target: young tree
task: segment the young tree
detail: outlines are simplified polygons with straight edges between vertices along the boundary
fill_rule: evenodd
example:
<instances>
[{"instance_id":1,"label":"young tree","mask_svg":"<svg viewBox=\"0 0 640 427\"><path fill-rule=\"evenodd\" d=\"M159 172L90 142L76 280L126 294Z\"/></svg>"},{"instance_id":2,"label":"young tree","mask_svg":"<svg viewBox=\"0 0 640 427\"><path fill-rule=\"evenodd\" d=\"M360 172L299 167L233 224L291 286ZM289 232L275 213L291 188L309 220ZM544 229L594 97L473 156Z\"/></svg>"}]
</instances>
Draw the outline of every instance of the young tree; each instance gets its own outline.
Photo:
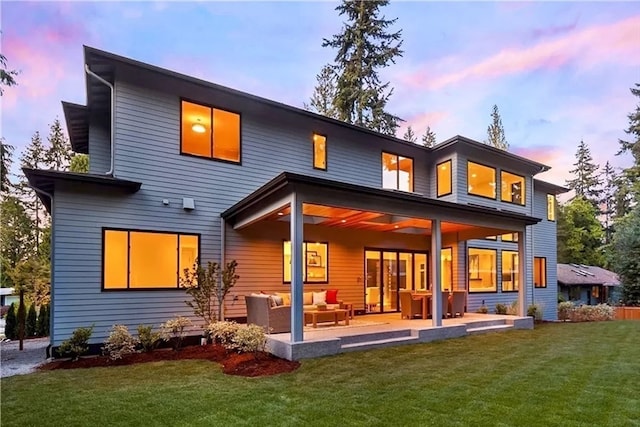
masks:
<instances>
[{"instance_id":1,"label":"young tree","mask_svg":"<svg viewBox=\"0 0 640 427\"><path fill-rule=\"evenodd\" d=\"M2 227L0 227L0 257L2 260L2 286L13 286L13 272L17 265L35 254L35 247L34 243L35 237L32 228L32 223L22 204L18 198L9 195L4 198L0 204L0 216Z\"/></svg>"},{"instance_id":2,"label":"young tree","mask_svg":"<svg viewBox=\"0 0 640 427\"><path fill-rule=\"evenodd\" d=\"M325 116L336 119L338 118L338 113L335 105L337 77L335 72L330 65L325 65L316 77L316 85L309 104L304 105L305 109L312 111Z\"/></svg>"},{"instance_id":3,"label":"young tree","mask_svg":"<svg viewBox=\"0 0 640 427\"><path fill-rule=\"evenodd\" d=\"M403 139L407 141L415 143L416 141L417 143L417 137L411 126L408 126L406 131L403 136Z\"/></svg>"},{"instance_id":4,"label":"young tree","mask_svg":"<svg viewBox=\"0 0 640 427\"><path fill-rule=\"evenodd\" d=\"M9 179L10 171L11 166L13 162L13 155L14 147L5 142L5 138L0 138L0 156L1 160L0 165L0 193L4 194L9 192L11 187L11 183Z\"/></svg>"},{"instance_id":5,"label":"young tree","mask_svg":"<svg viewBox=\"0 0 640 427\"><path fill-rule=\"evenodd\" d=\"M629 127L625 132L629 135L631 140L627 141L619 139L620 150L617 155L629 152L633 155L633 165L623 170L623 174L628 182L631 184L630 191L632 199L636 203L640 203L640 101L635 110L628 115L629 123ZM630 88L631 93L635 96L640 98L640 83L635 83L636 88Z\"/></svg>"},{"instance_id":6,"label":"young tree","mask_svg":"<svg viewBox=\"0 0 640 427\"><path fill-rule=\"evenodd\" d=\"M485 142L486 144L506 151L510 147L505 137L504 129L502 124L501 117L497 105L494 105L491 113L492 121L487 130L488 138Z\"/></svg>"},{"instance_id":7,"label":"young tree","mask_svg":"<svg viewBox=\"0 0 640 427\"><path fill-rule=\"evenodd\" d=\"M576 163L574 163L575 169L568 171L576 177L566 181L568 187L574 190L576 197L583 197L589 200L597 209L601 194L598 172L599 166L593 162L589 147L581 139L576 155Z\"/></svg>"},{"instance_id":8,"label":"young tree","mask_svg":"<svg viewBox=\"0 0 640 427\"><path fill-rule=\"evenodd\" d=\"M3 86L9 87L17 85L15 78L18 75L18 71L14 70L8 70L7 65L7 59L4 55L0 54L0 97L4 94Z\"/></svg>"},{"instance_id":9,"label":"young tree","mask_svg":"<svg viewBox=\"0 0 640 427\"><path fill-rule=\"evenodd\" d=\"M89 169L89 159L88 155L77 153L79 154L74 154L72 158L71 158L69 170L76 173L88 173Z\"/></svg>"},{"instance_id":10,"label":"young tree","mask_svg":"<svg viewBox=\"0 0 640 427\"><path fill-rule=\"evenodd\" d=\"M330 65L336 75L336 92L333 104L337 110L337 119L394 136L398 125L398 117L388 112L385 107L394 90L389 88L389 82L382 83L377 71L394 63L396 57L402 56L401 31L389 32L388 29L395 23L396 19L387 20L384 16L380 17L380 8L388 4L388 0L344 0L336 8L340 16L344 16L347 20L341 32L328 39L324 39L322 46L336 49L335 65Z\"/></svg>"},{"instance_id":11,"label":"young tree","mask_svg":"<svg viewBox=\"0 0 640 427\"><path fill-rule=\"evenodd\" d=\"M427 126L425 133L422 137L422 142L425 147L433 147L436 143L436 137L435 133L431 130L430 126Z\"/></svg>"},{"instance_id":12,"label":"young tree","mask_svg":"<svg viewBox=\"0 0 640 427\"><path fill-rule=\"evenodd\" d=\"M604 233L601 223L597 220L597 211L591 202L582 197L578 196L565 205L558 208L557 240L558 263L575 263L588 265L603 266L604 261L602 248Z\"/></svg>"},{"instance_id":13,"label":"young tree","mask_svg":"<svg viewBox=\"0 0 640 427\"><path fill-rule=\"evenodd\" d=\"M623 285L623 302L625 305L640 306L640 206L636 206L629 214L616 223L616 229L612 240L611 263L613 268L619 275Z\"/></svg>"},{"instance_id":14,"label":"young tree","mask_svg":"<svg viewBox=\"0 0 640 427\"><path fill-rule=\"evenodd\" d=\"M70 164L72 156L72 149L69 141L62 129L59 119L57 117L50 127L50 132L48 137L49 147L45 157L50 169L57 170L67 170Z\"/></svg>"}]
</instances>

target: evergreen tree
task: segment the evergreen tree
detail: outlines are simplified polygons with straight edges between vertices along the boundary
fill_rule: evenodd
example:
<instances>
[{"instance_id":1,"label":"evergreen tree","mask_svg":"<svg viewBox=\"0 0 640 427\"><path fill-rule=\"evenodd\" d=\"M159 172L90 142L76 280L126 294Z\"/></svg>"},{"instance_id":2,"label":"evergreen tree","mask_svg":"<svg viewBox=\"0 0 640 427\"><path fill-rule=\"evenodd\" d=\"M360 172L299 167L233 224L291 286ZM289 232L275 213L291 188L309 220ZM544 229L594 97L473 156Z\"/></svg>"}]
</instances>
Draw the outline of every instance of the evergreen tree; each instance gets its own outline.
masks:
<instances>
[{"instance_id":1,"label":"evergreen tree","mask_svg":"<svg viewBox=\"0 0 640 427\"><path fill-rule=\"evenodd\" d=\"M70 172L81 173L88 173L89 169L89 159L88 155L77 153L79 154L74 154L71 160L69 168Z\"/></svg>"},{"instance_id":2,"label":"evergreen tree","mask_svg":"<svg viewBox=\"0 0 640 427\"><path fill-rule=\"evenodd\" d=\"M336 92L333 104L337 110L337 119L394 136L398 126L399 118L386 110L386 105L394 90L389 88L389 82L382 83L377 71L394 63L396 57L402 56L401 31L389 33L388 28L395 23L396 19L387 20L384 16L380 17L380 8L388 4L388 0L344 0L336 8L340 16L345 16L347 20L341 32L330 39L324 39L322 46L336 49L335 65L330 65L336 75Z\"/></svg>"},{"instance_id":3,"label":"evergreen tree","mask_svg":"<svg viewBox=\"0 0 640 427\"><path fill-rule=\"evenodd\" d=\"M575 191L575 197L583 197L590 201L596 208L600 199L600 181L598 175L598 170L599 166L593 162L589 147L581 140L576 155L576 161L573 165L575 169L568 171L576 177L574 179L566 181L568 187Z\"/></svg>"},{"instance_id":4,"label":"evergreen tree","mask_svg":"<svg viewBox=\"0 0 640 427\"><path fill-rule=\"evenodd\" d=\"M616 185L616 175L615 171L609 162L607 160L602 172L602 196L599 202L604 219L605 237L605 243L609 243L611 239L612 227L612 221L615 216L615 194L617 190Z\"/></svg>"},{"instance_id":5,"label":"evergreen tree","mask_svg":"<svg viewBox=\"0 0 640 427\"><path fill-rule=\"evenodd\" d=\"M47 150L45 158L50 169L57 170L67 170L70 164L72 156L72 149L69 141L62 129L59 119L56 118L50 128L50 132L48 137L49 149Z\"/></svg>"},{"instance_id":6,"label":"evergreen tree","mask_svg":"<svg viewBox=\"0 0 640 427\"><path fill-rule=\"evenodd\" d=\"M12 303L7 313L5 321L5 334L6 338L13 340L17 339L18 335L18 327L17 314L16 310L15 303Z\"/></svg>"},{"instance_id":7,"label":"evergreen tree","mask_svg":"<svg viewBox=\"0 0 640 427\"><path fill-rule=\"evenodd\" d=\"M41 236L42 224L46 222L46 212L36 192L30 187L28 181L23 176L16 189L20 199L24 204L26 210L29 216L34 222L33 228L35 239L35 249L38 253ZM40 134L37 130L32 137L30 144L26 147L20 159L21 168L42 169L47 165L47 156L48 151L43 144Z\"/></svg>"},{"instance_id":8,"label":"evergreen tree","mask_svg":"<svg viewBox=\"0 0 640 427\"><path fill-rule=\"evenodd\" d=\"M625 132L630 135L631 141L619 140L620 148L618 155L628 152L632 153L633 161L633 165L623 170L623 174L627 182L631 185L629 189L631 198L635 204L640 203L640 101L635 110L628 115L629 123L629 127ZM635 96L640 98L640 83L635 83L636 88L630 88L631 93Z\"/></svg>"},{"instance_id":9,"label":"evergreen tree","mask_svg":"<svg viewBox=\"0 0 640 427\"><path fill-rule=\"evenodd\" d=\"M413 130L411 126L408 126L406 131L403 136L403 139L406 141L412 142L413 143L417 142L417 137Z\"/></svg>"},{"instance_id":10,"label":"evergreen tree","mask_svg":"<svg viewBox=\"0 0 640 427\"><path fill-rule=\"evenodd\" d=\"M25 325L25 337L32 337L36 335L37 331L36 327L37 325L37 315L36 311L35 304L32 303L27 313Z\"/></svg>"},{"instance_id":11,"label":"evergreen tree","mask_svg":"<svg viewBox=\"0 0 640 427\"><path fill-rule=\"evenodd\" d=\"M5 138L0 138L0 155L1 159L0 164L0 193L4 194L9 192L11 187L11 183L9 179L10 171L11 166L13 162L13 155L14 147L5 142Z\"/></svg>"},{"instance_id":12,"label":"evergreen tree","mask_svg":"<svg viewBox=\"0 0 640 427\"><path fill-rule=\"evenodd\" d=\"M4 94L3 86L9 87L17 85L15 78L18 74L18 71L12 70L7 70L7 60L4 55L0 54L0 97Z\"/></svg>"},{"instance_id":13,"label":"evergreen tree","mask_svg":"<svg viewBox=\"0 0 640 427\"><path fill-rule=\"evenodd\" d=\"M558 208L557 236L557 251L559 263L575 263L588 265L603 266L604 260L602 247L604 234L603 228L597 217L597 212L593 204L582 196L578 196L565 205Z\"/></svg>"},{"instance_id":14,"label":"evergreen tree","mask_svg":"<svg viewBox=\"0 0 640 427\"><path fill-rule=\"evenodd\" d=\"M430 126L427 126L425 133L422 137L422 142L425 147L433 147L436 143L436 137L435 133L431 130Z\"/></svg>"},{"instance_id":15,"label":"evergreen tree","mask_svg":"<svg viewBox=\"0 0 640 427\"><path fill-rule=\"evenodd\" d=\"M48 305L42 305L40 307L37 318L36 327L36 335L41 337L48 336L49 334Z\"/></svg>"},{"instance_id":16,"label":"evergreen tree","mask_svg":"<svg viewBox=\"0 0 640 427\"><path fill-rule=\"evenodd\" d=\"M633 210L618 222L616 224L616 229L612 241L611 262L613 270L617 272L623 285L623 302L625 305L640 306L640 206L637 205Z\"/></svg>"},{"instance_id":17,"label":"evergreen tree","mask_svg":"<svg viewBox=\"0 0 640 427\"><path fill-rule=\"evenodd\" d=\"M310 104L305 104L305 109L309 110L328 117L336 119L338 118L338 113L335 105L337 77L335 72L330 65L325 65L316 77L316 82L317 82L310 100Z\"/></svg>"},{"instance_id":18,"label":"evergreen tree","mask_svg":"<svg viewBox=\"0 0 640 427\"><path fill-rule=\"evenodd\" d=\"M487 131L488 135L488 138L485 142L486 144L506 151L510 147L505 137L504 129L502 124L501 117L497 105L494 105L491 113L492 123L488 127Z\"/></svg>"}]
</instances>

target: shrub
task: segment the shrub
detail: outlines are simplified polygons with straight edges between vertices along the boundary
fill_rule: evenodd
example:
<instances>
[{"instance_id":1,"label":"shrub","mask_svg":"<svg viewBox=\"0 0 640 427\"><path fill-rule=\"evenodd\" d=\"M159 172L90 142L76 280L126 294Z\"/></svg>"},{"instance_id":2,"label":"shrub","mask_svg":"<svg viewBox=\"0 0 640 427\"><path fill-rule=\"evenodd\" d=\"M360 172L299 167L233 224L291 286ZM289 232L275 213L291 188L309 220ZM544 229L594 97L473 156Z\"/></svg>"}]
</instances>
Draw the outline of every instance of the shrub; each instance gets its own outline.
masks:
<instances>
[{"instance_id":1,"label":"shrub","mask_svg":"<svg viewBox=\"0 0 640 427\"><path fill-rule=\"evenodd\" d=\"M36 334L39 336L49 336L49 306L44 304L40 306L40 307L37 319L36 326Z\"/></svg>"},{"instance_id":2,"label":"shrub","mask_svg":"<svg viewBox=\"0 0 640 427\"><path fill-rule=\"evenodd\" d=\"M138 341L143 352L151 352L157 347L161 340L161 334L158 332L153 332L153 325L146 325L140 324L137 329L138 335Z\"/></svg>"},{"instance_id":3,"label":"shrub","mask_svg":"<svg viewBox=\"0 0 640 427\"><path fill-rule=\"evenodd\" d=\"M34 337L37 333L37 316L36 311L35 304L31 304L31 305L27 313L25 324L25 337Z\"/></svg>"},{"instance_id":4,"label":"shrub","mask_svg":"<svg viewBox=\"0 0 640 427\"><path fill-rule=\"evenodd\" d=\"M569 317L571 321L577 322L600 321L613 320L615 316L615 312L614 308L606 304L599 304L595 306L585 305L574 307L570 312Z\"/></svg>"},{"instance_id":5,"label":"shrub","mask_svg":"<svg viewBox=\"0 0 640 427\"><path fill-rule=\"evenodd\" d=\"M574 306L573 302L569 301L564 301L566 302L560 302L558 305L558 319L562 321L566 321L570 319L571 317L572 311L574 310Z\"/></svg>"},{"instance_id":6,"label":"shrub","mask_svg":"<svg viewBox=\"0 0 640 427\"><path fill-rule=\"evenodd\" d=\"M244 327L239 327L232 339L232 342L230 348L234 349L241 353L250 352L257 353L255 352L264 351L266 343L266 337L264 329L260 326L251 324Z\"/></svg>"},{"instance_id":7,"label":"shrub","mask_svg":"<svg viewBox=\"0 0 640 427\"><path fill-rule=\"evenodd\" d=\"M192 325L192 323L189 319L182 316L177 316L176 318L170 319L161 325L161 335L162 339L171 343L174 350L178 350L182 347L182 343L185 336L185 328Z\"/></svg>"},{"instance_id":8,"label":"shrub","mask_svg":"<svg viewBox=\"0 0 640 427\"><path fill-rule=\"evenodd\" d=\"M507 307L505 304L497 303L495 307L495 312L496 314L505 315L507 314Z\"/></svg>"},{"instance_id":9,"label":"shrub","mask_svg":"<svg viewBox=\"0 0 640 427\"><path fill-rule=\"evenodd\" d=\"M507 307L507 313L505 314L516 316L518 315L518 300L514 301Z\"/></svg>"},{"instance_id":10,"label":"shrub","mask_svg":"<svg viewBox=\"0 0 640 427\"><path fill-rule=\"evenodd\" d=\"M527 311L527 316L533 317L535 321L541 321L542 319L542 307L538 304L532 304L528 306Z\"/></svg>"},{"instance_id":11,"label":"shrub","mask_svg":"<svg viewBox=\"0 0 640 427\"><path fill-rule=\"evenodd\" d=\"M125 355L131 354L136 352L137 341L130 333L126 325L116 325L113 326L109 336L105 341L103 348L103 352L108 355L111 360L121 359Z\"/></svg>"},{"instance_id":12,"label":"shrub","mask_svg":"<svg viewBox=\"0 0 640 427\"><path fill-rule=\"evenodd\" d=\"M481 305L476 311L476 313L487 314L488 314L488 307L485 305Z\"/></svg>"},{"instance_id":13,"label":"shrub","mask_svg":"<svg viewBox=\"0 0 640 427\"><path fill-rule=\"evenodd\" d=\"M88 342L93 332L94 324L90 327L82 327L75 329L70 338L62 342L57 351L62 356L69 356L74 361L89 350Z\"/></svg>"},{"instance_id":14,"label":"shrub","mask_svg":"<svg viewBox=\"0 0 640 427\"><path fill-rule=\"evenodd\" d=\"M227 295L235 285L239 277L236 273L237 262L233 260L225 264L224 268L219 264L215 262L208 262L206 268L199 265L197 261L191 269L184 269L184 278L180 280L180 285L185 288L187 293L192 297L192 301L185 301L186 304L193 309L195 315L203 318L205 325L210 324L216 320L222 321L224 316L223 311L224 301ZM217 311L214 311L214 305L217 306Z\"/></svg>"},{"instance_id":15,"label":"shrub","mask_svg":"<svg viewBox=\"0 0 640 427\"><path fill-rule=\"evenodd\" d=\"M215 343L220 344L226 348L230 348L231 344L233 343L233 339L240 327L236 322L230 321L221 321L212 323L207 327L207 331L210 335Z\"/></svg>"},{"instance_id":16,"label":"shrub","mask_svg":"<svg viewBox=\"0 0 640 427\"><path fill-rule=\"evenodd\" d=\"M17 319L16 312L15 303L12 303L7 314L5 322L5 336L9 339L14 340L18 338L17 335Z\"/></svg>"}]
</instances>

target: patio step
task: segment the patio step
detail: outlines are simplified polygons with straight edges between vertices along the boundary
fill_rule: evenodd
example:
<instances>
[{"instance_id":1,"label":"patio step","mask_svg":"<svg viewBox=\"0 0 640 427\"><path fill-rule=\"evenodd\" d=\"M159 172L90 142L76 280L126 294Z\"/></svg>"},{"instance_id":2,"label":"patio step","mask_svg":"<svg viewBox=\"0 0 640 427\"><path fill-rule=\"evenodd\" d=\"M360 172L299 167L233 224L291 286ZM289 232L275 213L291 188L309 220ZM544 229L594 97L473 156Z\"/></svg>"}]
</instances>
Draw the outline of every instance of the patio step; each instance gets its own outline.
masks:
<instances>
[{"instance_id":1,"label":"patio step","mask_svg":"<svg viewBox=\"0 0 640 427\"><path fill-rule=\"evenodd\" d=\"M467 328L467 329L474 328L479 328L491 326L506 325L507 323L506 319L491 319L493 320L489 320L473 321L471 322L466 324Z\"/></svg>"},{"instance_id":2,"label":"patio step","mask_svg":"<svg viewBox=\"0 0 640 427\"><path fill-rule=\"evenodd\" d=\"M492 332L498 332L513 329L513 325L501 324L503 325L494 325L478 327L471 328L467 328L467 332L469 335L485 333Z\"/></svg>"},{"instance_id":3,"label":"patio step","mask_svg":"<svg viewBox=\"0 0 640 427\"><path fill-rule=\"evenodd\" d=\"M402 330L381 331L366 333L344 336L340 337L342 346L347 345L364 342L370 342L384 340L389 339L411 337L412 334L410 329L400 329Z\"/></svg>"},{"instance_id":4,"label":"patio step","mask_svg":"<svg viewBox=\"0 0 640 427\"><path fill-rule=\"evenodd\" d=\"M387 347L400 345L407 344L412 344L419 343L419 340L417 336L400 336L402 337L388 338L370 341L358 342L348 344L344 344L340 347L342 352L348 352L366 350Z\"/></svg>"}]
</instances>

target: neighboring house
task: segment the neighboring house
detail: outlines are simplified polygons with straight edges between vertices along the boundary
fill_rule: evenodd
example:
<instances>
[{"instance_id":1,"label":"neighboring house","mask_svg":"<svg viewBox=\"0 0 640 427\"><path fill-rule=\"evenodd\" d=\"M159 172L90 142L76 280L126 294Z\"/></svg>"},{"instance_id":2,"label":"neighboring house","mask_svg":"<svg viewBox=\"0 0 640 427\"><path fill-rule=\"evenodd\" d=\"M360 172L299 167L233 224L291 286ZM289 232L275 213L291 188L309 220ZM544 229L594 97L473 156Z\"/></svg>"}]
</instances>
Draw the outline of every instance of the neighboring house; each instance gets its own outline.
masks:
<instances>
[{"instance_id":1,"label":"neighboring house","mask_svg":"<svg viewBox=\"0 0 640 427\"><path fill-rule=\"evenodd\" d=\"M546 320L557 318L555 195L567 190L533 178L549 168L540 163L457 135L430 149L303 110L85 46L87 106L62 103L74 151L90 154L89 174L24 169L26 175L52 215L52 346L57 346L78 327L95 324L93 343L104 340L113 324L159 324L178 314L193 317L178 282L182 271L199 258L202 262L237 260L240 279L225 303L226 318L245 318L244 295L257 291L292 291L292 341L302 341L302 290L338 289L340 299L353 303L356 313L399 311L398 289L433 290L433 326L441 326L442 290L467 290L466 310L472 312L484 303L492 312L495 304L517 301L521 315L531 302L542 303Z\"/></svg>"},{"instance_id":2,"label":"neighboring house","mask_svg":"<svg viewBox=\"0 0 640 427\"><path fill-rule=\"evenodd\" d=\"M0 306L9 306L13 303L15 302L19 302L19 297L15 295L14 294L14 288L0 288Z\"/></svg>"},{"instance_id":3,"label":"neighboring house","mask_svg":"<svg viewBox=\"0 0 640 427\"><path fill-rule=\"evenodd\" d=\"M593 305L610 302L616 302L619 298L619 293L618 289L621 285L617 274L608 270L595 266L588 266L580 264L559 264L557 266L558 295L562 297L565 301L573 301L582 304Z\"/></svg>"}]
</instances>

